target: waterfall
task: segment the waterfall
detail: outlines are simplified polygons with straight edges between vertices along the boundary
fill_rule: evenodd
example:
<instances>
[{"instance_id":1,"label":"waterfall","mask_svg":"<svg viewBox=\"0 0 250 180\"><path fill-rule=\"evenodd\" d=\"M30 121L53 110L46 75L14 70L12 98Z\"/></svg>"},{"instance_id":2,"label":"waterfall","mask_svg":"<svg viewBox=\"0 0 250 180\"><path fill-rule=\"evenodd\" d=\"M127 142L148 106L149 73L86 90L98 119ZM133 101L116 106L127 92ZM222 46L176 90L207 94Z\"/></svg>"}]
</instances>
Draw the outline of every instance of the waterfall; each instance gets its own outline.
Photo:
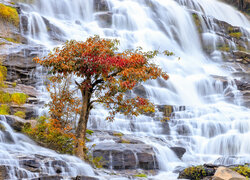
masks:
<instances>
[{"instance_id":1,"label":"waterfall","mask_svg":"<svg viewBox=\"0 0 250 180\"><path fill-rule=\"evenodd\" d=\"M231 75L233 70L222 68L223 59L216 46L221 40L214 31L218 29L215 19L239 27L249 42L250 34L250 23L244 15L233 8L217 0L108 0L104 1L98 0L39 0L26 3L20 3L23 18L27 18L27 23L22 25L24 30L23 35L28 38L30 44L37 43L49 49L59 45L68 39L84 40L88 37L96 34L108 38L115 38L120 40L120 50L135 48L141 46L145 50L166 50L173 51L175 55L171 57L160 56L152 60L169 74L170 78L166 83L160 79L143 84L145 96L158 105L186 106L181 110L175 107L174 114L169 122L170 132L166 134L162 123L159 119L163 116L162 112L156 112L155 117L143 115L138 117L126 117L122 115L117 115L115 121L111 123L105 121L105 117L109 113L101 106L96 106L90 114L89 128L99 130L114 130L136 137L153 148L159 165L160 173L153 178L158 179L170 178L175 179L177 175L171 172L178 166L198 165L205 163L226 164L224 165L250 162L250 143L248 139L250 132L250 112L249 108L242 106L242 99ZM32 154L43 154L43 149L26 142L27 138L11 131L15 138L21 138L24 142L20 141L14 143L12 148L1 150L9 160L18 163L10 152L19 149ZM212 56L208 56L204 51L192 13L196 13L201 21L204 43L212 46L213 51ZM187 150L181 160L171 151L169 147L182 147ZM51 151L46 150L46 154L52 154L60 159L72 161L73 157L58 155ZM228 84L224 84L213 76L226 77ZM230 102L224 95L231 91L234 98ZM231 48L236 48L234 42L229 42ZM94 143L98 144L102 140L96 139ZM249 50L247 44L242 45ZM75 158L73 161L80 163Z\"/></svg>"},{"instance_id":2,"label":"waterfall","mask_svg":"<svg viewBox=\"0 0 250 180\"><path fill-rule=\"evenodd\" d=\"M80 175L84 175L95 176L94 172L90 165L89 165L77 158L72 156L66 155L61 155L51 150L42 147L37 145L30 139L24 135L19 133L14 132L7 122L6 116L0 115L0 165L8 169L8 179L25 179L38 177L41 175L37 172L28 171L27 169L37 168L41 170L44 175L57 175L57 170L61 171L62 176L71 177ZM60 167L57 166L60 165Z\"/></svg>"}]
</instances>

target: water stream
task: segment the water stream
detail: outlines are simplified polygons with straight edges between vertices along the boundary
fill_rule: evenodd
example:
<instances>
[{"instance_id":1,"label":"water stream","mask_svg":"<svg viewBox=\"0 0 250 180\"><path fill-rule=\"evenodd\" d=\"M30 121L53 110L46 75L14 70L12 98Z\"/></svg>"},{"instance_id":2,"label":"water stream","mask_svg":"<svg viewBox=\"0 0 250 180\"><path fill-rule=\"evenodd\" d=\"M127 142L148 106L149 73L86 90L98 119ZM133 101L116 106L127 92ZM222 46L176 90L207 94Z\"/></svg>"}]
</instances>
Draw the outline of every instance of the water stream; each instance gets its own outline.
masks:
<instances>
[{"instance_id":1,"label":"water stream","mask_svg":"<svg viewBox=\"0 0 250 180\"><path fill-rule=\"evenodd\" d=\"M154 179L175 179L177 175L171 172L175 167L206 163L229 164L250 162L250 143L248 139L250 132L250 110L242 105L242 101L235 84L232 80L231 71L227 71L221 68L222 58L214 46L215 54L213 58L209 58L203 50L195 23L192 17L192 11L209 18L215 18L244 29L246 36L250 38L250 23L245 16L231 7L216 0L107 0L107 5L96 7L93 0L41 0L32 1L25 3L21 3L22 14L28 18L27 31L23 32L31 44L36 43L41 44L50 49L69 39L84 40L91 35L99 34L101 37L116 38L121 41L120 50L141 46L146 50L169 50L176 54L172 57L159 57L154 60L160 67L170 75L170 79L166 82L160 80L148 82L144 84L146 96L159 105L166 105L185 106L185 111L176 109L174 115L169 122L170 128L170 134L164 134L162 130L162 123L149 116L129 117L118 115L115 121L111 123L104 120L107 111L100 106L96 106L90 117L89 128L101 130L113 130L132 135L153 147L159 164L160 172ZM181 161L168 147L182 146L187 150ZM211 44L216 43L218 39L214 32L210 31L215 25L211 19L211 29L207 28L205 35ZM211 75L227 77L229 84L224 88L223 83L211 77ZM225 93L230 90L234 93L234 99L229 103L225 97ZM31 144L18 142L18 147L27 152L27 146L34 148ZM62 155L55 155L59 158L70 158ZM158 112L157 116L162 118L162 113ZM36 154L43 154L41 148Z\"/></svg>"}]
</instances>

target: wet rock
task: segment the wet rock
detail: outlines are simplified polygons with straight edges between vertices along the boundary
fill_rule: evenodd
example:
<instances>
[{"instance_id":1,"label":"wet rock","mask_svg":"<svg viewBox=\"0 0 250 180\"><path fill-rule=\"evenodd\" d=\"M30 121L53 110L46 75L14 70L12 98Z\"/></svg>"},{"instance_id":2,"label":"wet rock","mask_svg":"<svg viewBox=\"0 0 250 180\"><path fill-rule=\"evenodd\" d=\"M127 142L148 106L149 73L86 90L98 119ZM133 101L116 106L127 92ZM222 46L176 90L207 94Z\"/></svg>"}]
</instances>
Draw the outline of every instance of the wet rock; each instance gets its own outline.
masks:
<instances>
[{"instance_id":1,"label":"wet rock","mask_svg":"<svg viewBox=\"0 0 250 180\"><path fill-rule=\"evenodd\" d=\"M178 179L204 179L202 178L213 176L215 172L215 169L214 168L210 168L206 167L199 165L201 166L194 166L186 168L179 173Z\"/></svg>"},{"instance_id":2,"label":"wet rock","mask_svg":"<svg viewBox=\"0 0 250 180\"><path fill-rule=\"evenodd\" d=\"M16 93L24 93L28 95L30 97L35 98L41 94L39 92L35 87L23 84L18 84L14 87L13 88L13 83L9 82L4 83L9 87L2 89L6 92L11 93L9 94Z\"/></svg>"},{"instance_id":3,"label":"wet rock","mask_svg":"<svg viewBox=\"0 0 250 180\"><path fill-rule=\"evenodd\" d=\"M40 167L41 169L41 165L37 159L23 159L19 161L19 162L23 169L24 168L28 170L28 171L35 172L39 172L41 171Z\"/></svg>"},{"instance_id":4,"label":"wet rock","mask_svg":"<svg viewBox=\"0 0 250 180\"><path fill-rule=\"evenodd\" d=\"M228 168L224 167L219 167L216 171L213 177L213 180L246 180L246 177L245 177L234 171Z\"/></svg>"},{"instance_id":5,"label":"wet rock","mask_svg":"<svg viewBox=\"0 0 250 180\"><path fill-rule=\"evenodd\" d=\"M108 5L106 0L94 0L94 3L95 11L108 11L109 9Z\"/></svg>"},{"instance_id":6,"label":"wet rock","mask_svg":"<svg viewBox=\"0 0 250 180\"><path fill-rule=\"evenodd\" d=\"M60 41L64 41L67 40L63 37L65 37L64 31L63 33L60 28L59 28L53 24L51 24L49 20L44 17L42 17L47 28L48 33L53 40Z\"/></svg>"},{"instance_id":7,"label":"wet rock","mask_svg":"<svg viewBox=\"0 0 250 180\"><path fill-rule=\"evenodd\" d=\"M98 180L98 178L86 176L78 176L73 180Z\"/></svg>"},{"instance_id":8,"label":"wet rock","mask_svg":"<svg viewBox=\"0 0 250 180\"><path fill-rule=\"evenodd\" d=\"M185 124L178 124L176 127L176 132L177 130L178 134L183 135L190 135L191 133L189 126Z\"/></svg>"},{"instance_id":9,"label":"wet rock","mask_svg":"<svg viewBox=\"0 0 250 180\"><path fill-rule=\"evenodd\" d=\"M2 165L0 167L0 180L12 179L11 178L10 174L11 172L13 176L14 174L17 178L18 179L27 179L28 177L28 176L27 172L14 166Z\"/></svg>"},{"instance_id":10,"label":"wet rock","mask_svg":"<svg viewBox=\"0 0 250 180\"><path fill-rule=\"evenodd\" d=\"M118 144L105 143L101 144L98 144L93 151L93 156L96 157L103 157L104 162L103 167L106 168L110 168L118 170L129 169L134 169L139 168L148 170L151 169L158 169L158 164L153 150L150 146L143 144Z\"/></svg>"},{"instance_id":11,"label":"wet rock","mask_svg":"<svg viewBox=\"0 0 250 180\"><path fill-rule=\"evenodd\" d=\"M112 24L112 12L103 12L105 13L100 13L96 14L96 20L98 20L98 23L100 27L106 28L110 28Z\"/></svg>"},{"instance_id":12,"label":"wet rock","mask_svg":"<svg viewBox=\"0 0 250 180\"><path fill-rule=\"evenodd\" d=\"M0 168L0 180L4 180L8 178L9 177L8 174L7 168L3 165L1 165Z\"/></svg>"},{"instance_id":13,"label":"wet rock","mask_svg":"<svg viewBox=\"0 0 250 180\"><path fill-rule=\"evenodd\" d=\"M30 179L32 180L61 180L65 178L62 176L56 175L52 175L54 176L47 176L35 178Z\"/></svg>"},{"instance_id":14,"label":"wet rock","mask_svg":"<svg viewBox=\"0 0 250 180\"><path fill-rule=\"evenodd\" d=\"M178 158L181 159L184 154L186 153L186 149L182 147L170 147L171 150L174 151Z\"/></svg>"},{"instance_id":15,"label":"wet rock","mask_svg":"<svg viewBox=\"0 0 250 180\"><path fill-rule=\"evenodd\" d=\"M13 129L17 131L21 131L23 127L26 122L25 120L19 117L11 115L7 115L5 116L7 121L7 122Z\"/></svg>"},{"instance_id":16,"label":"wet rock","mask_svg":"<svg viewBox=\"0 0 250 180\"><path fill-rule=\"evenodd\" d=\"M36 118L38 115L36 111L37 107L35 104L25 104L20 106L18 105L13 105L13 103L10 107L11 114L15 114L15 112L20 111L25 112L26 117L25 118L25 119L29 119Z\"/></svg>"},{"instance_id":17,"label":"wet rock","mask_svg":"<svg viewBox=\"0 0 250 180\"><path fill-rule=\"evenodd\" d=\"M43 48L39 47L35 47L24 45L19 44L18 46L13 46L15 47L8 48L8 51L3 51L3 54L0 53L0 58L2 58L3 62L2 64L7 67L7 81L12 81L10 82L18 81L19 84L32 85L34 86L36 84L37 80L36 74L35 70L37 65L32 59L42 53L43 49Z\"/></svg>"},{"instance_id":18,"label":"wet rock","mask_svg":"<svg viewBox=\"0 0 250 180\"><path fill-rule=\"evenodd\" d=\"M222 0L225 2L237 8L242 11L247 13L250 14L250 1L248 0Z\"/></svg>"}]
</instances>

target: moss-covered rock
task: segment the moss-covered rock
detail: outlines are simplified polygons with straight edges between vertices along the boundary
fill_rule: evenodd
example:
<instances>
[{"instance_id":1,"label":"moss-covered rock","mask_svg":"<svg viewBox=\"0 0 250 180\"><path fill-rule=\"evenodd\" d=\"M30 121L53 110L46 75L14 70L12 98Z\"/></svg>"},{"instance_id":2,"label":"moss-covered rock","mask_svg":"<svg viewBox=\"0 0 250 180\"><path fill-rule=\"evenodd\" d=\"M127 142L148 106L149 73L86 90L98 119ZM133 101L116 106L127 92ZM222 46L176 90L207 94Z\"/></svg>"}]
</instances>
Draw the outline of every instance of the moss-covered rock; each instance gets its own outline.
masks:
<instances>
[{"instance_id":1,"label":"moss-covered rock","mask_svg":"<svg viewBox=\"0 0 250 180\"><path fill-rule=\"evenodd\" d=\"M213 168L207 167L200 165L199 166L195 166L189 167L185 169L179 173L178 179L184 179L199 180L203 179L205 177L209 176L213 176L215 172L215 169Z\"/></svg>"},{"instance_id":2,"label":"moss-covered rock","mask_svg":"<svg viewBox=\"0 0 250 180\"><path fill-rule=\"evenodd\" d=\"M1 19L7 22L14 24L15 26L19 26L19 16L16 8L8 6L5 5L0 3L0 19Z\"/></svg>"}]
</instances>

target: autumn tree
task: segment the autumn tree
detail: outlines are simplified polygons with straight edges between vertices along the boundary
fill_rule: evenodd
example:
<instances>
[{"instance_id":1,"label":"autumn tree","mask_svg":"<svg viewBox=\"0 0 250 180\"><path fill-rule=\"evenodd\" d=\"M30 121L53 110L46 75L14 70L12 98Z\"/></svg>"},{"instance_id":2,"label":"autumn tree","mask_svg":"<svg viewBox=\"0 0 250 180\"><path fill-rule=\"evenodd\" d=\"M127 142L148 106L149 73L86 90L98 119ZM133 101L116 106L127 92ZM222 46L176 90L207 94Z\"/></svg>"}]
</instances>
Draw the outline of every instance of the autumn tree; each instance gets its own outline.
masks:
<instances>
[{"instance_id":1,"label":"autumn tree","mask_svg":"<svg viewBox=\"0 0 250 180\"><path fill-rule=\"evenodd\" d=\"M75 84L81 93L81 102L80 115L76 129L75 135L76 135L75 155L81 158L85 158L84 148L85 146L85 139L89 115L94 103L100 103L110 110L109 120L113 120L116 113L120 112L126 115L138 115L142 113L154 111L154 106L149 100L139 97L127 97L126 92L133 89L137 85L150 79L154 79L161 77L167 80L169 76L158 67L148 61L159 53L156 51L144 52L140 49L132 50L128 50L118 54L118 40L103 39L98 36L88 38L85 42L79 42L74 40L68 41L61 47L55 48L47 57L41 58L35 58L36 62L44 66L49 68L50 73L57 74L67 77L70 75L76 76Z\"/></svg>"}]
</instances>

